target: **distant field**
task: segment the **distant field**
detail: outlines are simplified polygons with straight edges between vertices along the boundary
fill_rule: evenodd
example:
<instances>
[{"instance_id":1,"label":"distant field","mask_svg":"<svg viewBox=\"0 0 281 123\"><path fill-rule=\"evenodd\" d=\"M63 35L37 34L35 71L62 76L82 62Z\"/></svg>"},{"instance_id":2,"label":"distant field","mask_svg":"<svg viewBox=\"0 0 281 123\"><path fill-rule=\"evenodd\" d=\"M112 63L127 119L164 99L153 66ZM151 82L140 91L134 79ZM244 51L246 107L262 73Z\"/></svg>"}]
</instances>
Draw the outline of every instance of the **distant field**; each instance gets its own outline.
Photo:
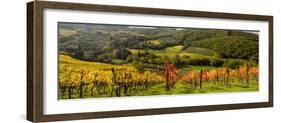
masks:
<instances>
[{"instance_id":1,"label":"distant field","mask_svg":"<svg viewBox=\"0 0 281 123\"><path fill-rule=\"evenodd\" d=\"M157 45L161 44L161 41L159 40L151 40L147 41L147 43L155 45Z\"/></svg>"},{"instance_id":2,"label":"distant field","mask_svg":"<svg viewBox=\"0 0 281 123\"><path fill-rule=\"evenodd\" d=\"M69 36L75 34L77 32L74 30L70 30L63 29L59 30L60 37L61 36Z\"/></svg>"},{"instance_id":3,"label":"distant field","mask_svg":"<svg viewBox=\"0 0 281 123\"><path fill-rule=\"evenodd\" d=\"M76 68L85 68L89 69L102 70L110 70L112 68L120 68L121 66L109 64L97 62L91 62L79 60L71 57L72 56L64 55L60 54L59 56L59 60L60 64L70 65L71 67Z\"/></svg>"},{"instance_id":4,"label":"distant field","mask_svg":"<svg viewBox=\"0 0 281 123\"><path fill-rule=\"evenodd\" d=\"M174 46L165 48L165 51L168 52L181 52L184 46L182 45L176 45L178 46Z\"/></svg>"},{"instance_id":5,"label":"distant field","mask_svg":"<svg viewBox=\"0 0 281 123\"><path fill-rule=\"evenodd\" d=\"M185 49L184 48L184 52L193 53L201 54L210 56L214 56L217 55L214 51L206 48L194 47L189 47Z\"/></svg>"},{"instance_id":6,"label":"distant field","mask_svg":"<svg viewBox=\"0 0 281 123\"><path fill-rule=\"evenodd\" d=\"M164 57L166 56L171 57L175 57L177 55L182 56L180 57L189 56L191 58L216 58L215 53L211 50L210 50L203 48L198 48L194 47L188 48L184 50L182 45L176 45L178 46L168 47L164 49L166 50L159 50L147 49L147 52L154 54L158 56ZM128 49L134 54L140 53L144 53L146 51L144 50L132 49Z\"/></svg>"}]
</instances>

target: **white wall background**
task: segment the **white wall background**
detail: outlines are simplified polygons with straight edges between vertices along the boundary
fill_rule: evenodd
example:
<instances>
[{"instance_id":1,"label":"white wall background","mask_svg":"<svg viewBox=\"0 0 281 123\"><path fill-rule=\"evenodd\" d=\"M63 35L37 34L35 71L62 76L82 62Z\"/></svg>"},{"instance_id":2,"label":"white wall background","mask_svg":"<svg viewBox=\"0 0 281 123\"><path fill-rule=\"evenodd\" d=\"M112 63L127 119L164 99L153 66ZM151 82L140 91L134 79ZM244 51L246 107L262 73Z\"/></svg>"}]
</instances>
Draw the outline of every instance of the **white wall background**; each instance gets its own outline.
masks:
<instances>
[{"instance_id":1,"label":"white wall background","mask_svg":"<svg viewBox=\"0 0 281 123\"><path fill-rule=\"evenodd\" d=\"M78 2L85 1L90 1L98 4L119 5L161 8L179 9L222 12L254 14L274 15L274 72L274 108L247 109L241 110L219 111L192 113L187 113L167 115L141 116L137 117L113 118L91 120L69 121L65 123L89 123L93 122L98 123L109 123L113 122L118 123L130 123L167 122L180 123L187 122L192 123L194 122L199 123L214 122L218 123L259 122L280 122L281 106L281 76L279 75L281 72L281 57L279 53L281 52L281 36L277 34L281 33L281 17L280 2L277 0L81 0ZM1 100L0 103L0 123L25 123L26 111L26 3L29 0L3 0L0 4L0 32L0 63L0 96Z\"/></svg>"}]
</instances>

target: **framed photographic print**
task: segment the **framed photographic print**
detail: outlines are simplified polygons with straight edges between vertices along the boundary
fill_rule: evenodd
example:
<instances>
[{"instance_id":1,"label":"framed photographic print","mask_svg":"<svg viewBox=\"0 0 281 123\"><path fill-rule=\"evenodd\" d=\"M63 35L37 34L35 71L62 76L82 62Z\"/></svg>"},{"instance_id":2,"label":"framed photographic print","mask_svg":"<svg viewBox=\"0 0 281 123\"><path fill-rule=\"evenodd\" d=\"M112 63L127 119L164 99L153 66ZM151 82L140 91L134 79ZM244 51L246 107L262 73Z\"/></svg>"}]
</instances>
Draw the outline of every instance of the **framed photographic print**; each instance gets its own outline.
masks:
<instances>
[{"instance_id":1,"label":"framed photographic print","mask_svg":"<svg viewBox=\"0 0 281 123\"><path fill-rule=\"evenodd\" d=\"M265 107L273 107L273 16L209 12L163 9L130 7L87 4L38 1L27 3L27 53L27 120L35 122L41 122L129 116L131 116L193 112Z\"/></svg>"}]
</instances>

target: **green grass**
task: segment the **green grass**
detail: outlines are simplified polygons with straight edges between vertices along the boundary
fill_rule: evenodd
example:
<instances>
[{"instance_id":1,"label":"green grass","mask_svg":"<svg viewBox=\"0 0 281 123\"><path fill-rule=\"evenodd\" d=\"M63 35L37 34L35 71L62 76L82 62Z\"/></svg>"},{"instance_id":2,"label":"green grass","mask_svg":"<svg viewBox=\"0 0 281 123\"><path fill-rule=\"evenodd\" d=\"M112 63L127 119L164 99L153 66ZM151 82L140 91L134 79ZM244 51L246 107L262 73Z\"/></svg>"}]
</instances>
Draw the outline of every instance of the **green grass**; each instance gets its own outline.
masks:
<instances>
[{"instance_id":1,"label":"green grass","mask_svg":"<svg viewBox=\"0 0 281 123\"><path fill-rule=\"evenodd\" d=\"M231 87L227 87L221 82L217 85L214 84L214 82L208 83L203 83L203 85L202 89L198 88L200 87L194 88L189 84L187 84L182 81L178 81L175 86L174 88L167 92L165 90L165 85L164 83L159 85L154 86L144 91L137 94L136 96L156 95L162 95L181 94L189 94L208 93L217 93L234 92L238 92L255 91L259 91L257 82L253 82L253 80L248 88L246 85L247 84L242 85L235 82L234 83L233 82Z\"/></svg>"},{"instance_id":2,"label":"green grass","mask_svg":"<svg viewBox=\"0 0 281 123\"><path fill-rule=\"evenodd\" d=\"M179 94L185 94L192 93L192 89L190 88L188 88L188 86L181 82L179 82L175 85L174 89L173 87L170 91L165 91L165 85L164 83L162 84L157 85L150 88L144 91L137 94L135 95L138 96L153 95L164 95Z\"/></svg>"},{"instance_id":3,"label":"green grass","mask_svg":"<svg viewBox=\"0 0 281 123\"><path fill-rule=\"evenodd\" d=\"M186 72L194 70L198 70L202 69L207 70L214 68L215 67L209 66L193 66L190 65L186 66L179 68L179 76L183 76Z\"/></svg>"},{"instance_id":4,"label":"green grass","mask_svg":"<svg viewBox=\"0 0 281 123\"><path fill-rule=\"evenodd\" d=\"M195 53L183 52L179 50L183 47L181 46L175 46L173 47L169 47L164 50L158 50L148 49L147 52L148 52L155 55L163 58L165 57L169 57L171 58L176 56L177 55L181 56L179 57L189 56L191 58L214 58L217 56L211 56L203 54ZM136 54L140 52L140 53L144 53L145 52L144 50L134 49L130 49L129 51L134 54Z\"/></svg>"},{"instance_id":5,"label":"green grass","mask_svg":"<svg viewBox=\"0 0 281 123\"><path fill-rule=\"evenodd\" d=\"M195 47L189 47L183 50L185 52L199 54L211 56L217 56L216 52L213 51L213 50L205 48Z\"/></svg>"},{"instance_id":6,"label":"green grass","mask_svg":"<svg viewBox=\"0 0 281 123\"><path fill-rule=\"evenodd\" d=\"M160 45L161 43L161 41L159 40L151 40L147 41L147 43L155 45Z\"/></svg>"},{"instance_id":7,"label":"green grass","mask_svg":"<svg viewBox=\"0 0 281 123\"><path fill-rule=\"evenodd\" d=\"M139 92L132 94L134 93L129 94L129 96L144 96L161 95L165 95L184 94L195 94L214 93L218 93L237 92L252 92L257 91L259 90L258 86L259 87L258 83L254 81L250 81L250 85L248 86L247 87L246 83L231 82L231 87L226 87L223 82L219 82L217 85L215 82L205 82L204 81L203 86L200 90L199 85L197 88L191 87L193 86L182 81L178 81L174 87L169 91L165 91L165 83L160 84L152 86L146 89ZM89 88L88 91L83 93L83 98L97 98L110 97L110 93L103 93L102 90L100 95L96 94L92 97ZM79 94L77 89L73 91L76 94L72 94L72 99L79 98ZM68 94L66 90L65 96L60 96L60 99L68 99ZM120 94L123 94L122 90ZM120 95L123 96L125 95Z\"/></svg>"},{"instance_id":8,"label":"green grass","mask_svg":"<svg viewBox=\"0 0 281 123\"><path fill-rule=\"evenodd\" d=\"M182 45L176 45L178 46L174 46L165 48L165 51L168 52L181 52L184 46Z\"/></svg>"}]
</instances>

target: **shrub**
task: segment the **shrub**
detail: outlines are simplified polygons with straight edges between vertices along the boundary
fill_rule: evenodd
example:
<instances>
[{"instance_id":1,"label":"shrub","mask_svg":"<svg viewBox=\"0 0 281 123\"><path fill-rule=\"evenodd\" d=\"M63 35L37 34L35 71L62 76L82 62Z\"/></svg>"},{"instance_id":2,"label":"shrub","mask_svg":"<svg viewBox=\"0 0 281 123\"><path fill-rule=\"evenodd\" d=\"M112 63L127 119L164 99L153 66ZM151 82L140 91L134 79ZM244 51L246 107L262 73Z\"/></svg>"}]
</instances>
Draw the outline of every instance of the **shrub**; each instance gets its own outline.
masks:
<instances>
[{"instance_id":1,"label":"shrub","mask_svg":"<svg viewBox=\"0 0 281 123\"><path fill-rule=\"evenodd\" d=\"M205 58L193 58L188 60L187 59L187 64L192 65L209 66L210 66L211 61L209 60L211 59Z\"/></svg>"},{"instance_id":2,"label":"shrub","mask_svg":"<svg viewBox=\"0 0 281 123\"><path fill-rule=\"evenodd\" d=\"M156 64L160 65L165 63L163 59L161 58L156 58L152 60L152 64Z\"/></svg>"},{"instance_id":3,"label":"shrub","mask_svg":"<svg viewBox=\"0 0 281 123\"><path fill-rule=\"evenodd\" d=\"M210 65L215 67L219 67L223 66L224 62L224 60L222 59L213 59L212 58L211 63Z\"/></svg>"},{"instance_id":4,"label":"shrub","mask_svg":"<svg viewBox=\"0 0 281 123\"><path fill-rule=\"evenodd\" d=\"M231 59L227 60L226 62L224 62L223 66L226 67L233 69L234 69L238 68L241 64L242 65L246 63L244 60Z\"/></svg>"}]
</instances>

